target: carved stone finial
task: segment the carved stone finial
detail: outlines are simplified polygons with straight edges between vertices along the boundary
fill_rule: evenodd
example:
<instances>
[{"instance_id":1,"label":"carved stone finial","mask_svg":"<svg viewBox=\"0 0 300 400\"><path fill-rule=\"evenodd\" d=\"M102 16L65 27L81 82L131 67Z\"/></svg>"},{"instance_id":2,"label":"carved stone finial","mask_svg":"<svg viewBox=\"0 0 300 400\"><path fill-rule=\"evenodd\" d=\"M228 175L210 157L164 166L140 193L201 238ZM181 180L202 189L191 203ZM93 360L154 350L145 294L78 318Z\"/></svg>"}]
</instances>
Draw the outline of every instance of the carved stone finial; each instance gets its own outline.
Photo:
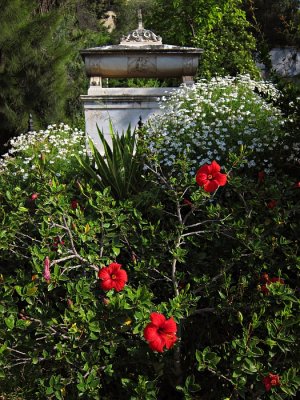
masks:
<instances>
[{"instance_id":1,"label":"carved stone finial","mask_svg":"<svg viewBox=\"0 0 300 400\"><path fill-rule=\"evenodd\" d=\"M140 9L138 9L138 29L144 29L142 19L142 10Z\"/></svg>"},{"instance_id":2,"label":"carved stone finial","mask_svg":"<svg viewBox=\"0 0 300 400\"><path fill-rule=\"evenodd\" d=\"M144 30L142 19L142 12L140 8L138 11L138 27L137 29L122 37L120 43L122 45L130 46L145 45L162 45L162 38L159 36L155 35L152 31L145 29Z\"/></svg>"}]
</instances>

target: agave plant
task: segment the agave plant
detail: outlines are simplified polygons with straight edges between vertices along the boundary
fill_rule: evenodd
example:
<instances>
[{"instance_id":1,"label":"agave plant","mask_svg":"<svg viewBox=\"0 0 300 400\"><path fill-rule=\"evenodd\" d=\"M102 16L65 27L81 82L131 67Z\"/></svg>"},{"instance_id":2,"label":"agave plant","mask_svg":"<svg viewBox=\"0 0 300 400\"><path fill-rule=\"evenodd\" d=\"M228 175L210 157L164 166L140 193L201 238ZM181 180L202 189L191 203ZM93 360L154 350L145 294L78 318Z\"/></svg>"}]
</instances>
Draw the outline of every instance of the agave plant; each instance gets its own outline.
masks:
<instances>
[{"instance_id":1,"label":"agave plant","mask_svg":"<svg viewBox=\"0 0 300 400\"><path fill-rule=\"evenodd\" d=\"M143 180L142 173L143 169L137 153L137 131L131 131L130 124L126 132L119 136L114 130L110 122L110 134L112 141L111 147L97 125L98 134L103 148L104 154L100 153L93 141L89 137L88 142L91 152L91 158L82 159L78 157L78 160L88 174L98 182L101 190L110 186L112 195L117 199L123 200L140 191L143 184Z\"/></svg>"}]
</instances>

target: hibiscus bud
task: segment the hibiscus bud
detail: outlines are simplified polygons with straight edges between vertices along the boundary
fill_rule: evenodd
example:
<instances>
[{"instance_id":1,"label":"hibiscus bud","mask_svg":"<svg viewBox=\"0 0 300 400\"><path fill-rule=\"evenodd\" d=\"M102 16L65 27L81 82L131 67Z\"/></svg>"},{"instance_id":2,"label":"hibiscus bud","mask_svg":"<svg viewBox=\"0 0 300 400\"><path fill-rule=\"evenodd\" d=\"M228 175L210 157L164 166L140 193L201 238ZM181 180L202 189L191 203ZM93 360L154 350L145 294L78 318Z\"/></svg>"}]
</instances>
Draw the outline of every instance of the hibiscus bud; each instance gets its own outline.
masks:
<instances>
[{"instance_id":1,"label":"hibiscus bud","mask_svg":"<svg viewBox=\"0 0 300 400\"><path fill-rule=\"evenodd\" d=\"M193 205L193 203L189 200L185 198L184 198L183 202L185 206L186 205L192 207Z\"/></svg>"},{"instance_id":2,"label":"hibiscus bud","mask_svg":"<svg viewBox=\"0 0 300 400\"><path fill-rule=\"evenodd\" d=\"M73 307L73 301L72 300L68 298L67 301L67 305L69 309L72 309Z\"/></svg>"},{"instance_id":3,"label":"hibiscus bud","mask_svg":"<svg viewBox=\"0 0 300 400\"><path fill-rule=\"evenodd\" d=\"M38 278L38 275L34 274L33 276L32 274L31 280L34 281Z\"/></svg>"},{"instance_id":4,"label":"hibiscus bud","mask_svg":"<svg viewBox=\"0 0 300 400\"><path fill-rule=\"evenodd\" d=\"M71 202L71 207L73 210L77 209L78 205L78 201L76 199L72 199Z\"/></svg>"},{"instance_id":5,"label":"hibiscus bud","mask_svg":"<svg viewBox=\"0 0 300 400\"><path fill-rule=\"evenodd\" d=\"M44 279L48 282L46 283L50 283L51 278L50 269L50 260L48 256L47 256L44 261L44 270L43 275Z\"/></svg>"},{"instance_id":6,"label":"hibiscus bud","mask_svg":"<svg viewBox=\"0 0 300 400\"><path fill-rule=\"evenodd\" d=\"M137 262L137 255L133 252L131 256L131 259L134 264Z\"/></svg>"},{"instance_id":7,"label":"hibiscus bud","mask_svg":"<svg viewBox=\"0 0 300 400\"><path fill-rule=\"evenodd\" d=\"M105 305L109 305L110 301L108 298L104 297L102 299L102 303Z\"/></svg>"},{"instance_id":8,"label":"hibiscus bud","mask_svg":"<svg viewBox=\"0 0 300 400\"><path fill-rule=\"evenodd\" d=\"M259 183L263 183L265 179L265 172L263 171L259 171L258 174L258 181Z\"/></svg>"},{"instance_id":9,"label":"hibiscus bud","mask_svg":"<svg viewBox=\"0 0 300 400\"><path fill-rule=\"evenodd\" d=\"M274 209L276 207L277 203L277 201L273 199L271 200L267 203L267 208L272 209Z\"/></svg>"},{"instance_id":10,"label":"hibiscus bud","mask_svg":"<svg viewBox=\"0 0 300 400\"><path fill-rule=\"evenodd\" d=\"M299 181L295 183L293 187L296 188L300 188L300 181Z\"/></svg>"},{"instance_id":11,"label":"hibiscus bud","mask_svg":"<svg viewBox=\"0 0 300 400\"><path fill-rule=\"evenodd\" d=\"M34 193L30 196L30 200L34 201L38 198L39 194L40 193Z\"/></svg>"}]
</instances>

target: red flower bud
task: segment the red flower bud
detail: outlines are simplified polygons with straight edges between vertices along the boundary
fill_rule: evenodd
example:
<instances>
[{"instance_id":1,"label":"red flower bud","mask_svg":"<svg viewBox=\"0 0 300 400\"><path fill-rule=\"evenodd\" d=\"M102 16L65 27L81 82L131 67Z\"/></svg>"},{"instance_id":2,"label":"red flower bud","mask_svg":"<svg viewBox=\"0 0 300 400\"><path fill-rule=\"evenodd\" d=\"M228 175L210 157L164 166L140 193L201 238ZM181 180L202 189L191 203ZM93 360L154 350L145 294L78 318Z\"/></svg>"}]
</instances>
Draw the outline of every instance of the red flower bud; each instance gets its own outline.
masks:
<instances>
[{"instance_id":1,"label":"red flower bud","mask_svg":"<svg viewBox=\"0 0 300 400\"><path fill-rule=\"evenodd\" d=\"M263 183L265 179L265 172L263 171L259 171L258 174L258 181L259 183Z\"/></svg>"},{"instance_id":2,"label":"red flower bud","mask_svg":"<svg viewBox=\"0 0 300 400\"><path fill-rule=\"evenodd\" d=\"M193 206L193 203L189 200L185 198L183 201L184 205L187 205L191 207Z\"/></svg>"},{"instance_id":3,"label":"red flower bud","mask_svg":"<svg viewBox=\"0 0 300 400\"><path fill-rule=\"evenodd\" d=\"M67 305L69 309L72 309L73 307L73 301L72 300L68 298L67 301Z\"/></svg>"},{"instance_id":4,"label":"red flower bud","mask_svg":"<svg viewBox=\"0 0 300 400\"><path fill-rule=\"evenodd\" d=\"M71 202L71 207L73 210L77 209L78 205L78 201L76 199L72 199Z\"/></svg>"},{"instance_id":5,"label":"red flower bud","mask_svg":"<svg viewBox=\"0 0 300 400\"><path fill-rule=\"evenodd\" d=\"M51 278L50 269L50 260L48 256L47 256L44 261L44 270L43 275L44 279L48 282L46 283L50 283Z\"/></svg>"},{"instance_id":6,"label":"red flower bud","mask_svg":"<svg viewBox=\"0 0 300 400\"><path fill-rule=\"evenodd\" d=\"M39 193L34 193L30 196L30 200L34 201L35 200L39 197Z\"/></svg>"},{"instance_id":7,"label":"red flower bud","mask_svg":"<svg viewBox=\"0 0 300 400\"><path fill-rule=\"evenodd\" d=\"M267 208L272 209L274 209L277 205L277 201L273 199L271 200L267 203Z\"/></svg>"},{"instance_id":8,"label":"red flower bud","mask_svg":"<svg viewBox=\"0 0 300 400\"><path fill-rule=\"evenodd\" d=\"M105 305L109 305L110 301L108 298L104 297L103 299L102 297L102 303Z\"/></svg>"}]
</instances>

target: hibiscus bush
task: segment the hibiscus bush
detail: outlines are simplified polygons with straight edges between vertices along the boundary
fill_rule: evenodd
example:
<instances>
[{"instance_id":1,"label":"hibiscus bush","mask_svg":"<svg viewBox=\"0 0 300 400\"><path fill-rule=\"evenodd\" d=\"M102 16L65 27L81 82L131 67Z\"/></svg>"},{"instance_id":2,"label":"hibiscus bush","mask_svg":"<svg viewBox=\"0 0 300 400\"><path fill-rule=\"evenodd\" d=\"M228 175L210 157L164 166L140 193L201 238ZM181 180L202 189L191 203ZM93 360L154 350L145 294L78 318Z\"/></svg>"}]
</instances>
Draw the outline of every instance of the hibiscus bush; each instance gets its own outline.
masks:
<instances>
[{"instance_id":1,"label":"hibiscus bush","mask_svg":"<svg viewBox=\"0 0 300 400\"><path fill-rule=\"evenodd\" d=\"M245 167L250 153L238 145L222 159L196 158L197 164L186 156L174 153L173 166L165 165L160 157L160 137L151 138L146 126L145 131L136 143L144 184L121 199L108 187L102 188L99 177L91 178L82 166L88 162L82 144L75 141L68 148L69 153L57 163L50 163L54 158L39 150L50 143L48 133L41 132L36 144L33 138L29 149L24 146L32 135L23 135L24 147L7 155L0 171L0 294L0 392L5 399L200 399L218 400L235 399L295 399L299 384L297 365L297 341L298 323L297 274L299 270L299 181L296 177L297 167L285 173L275 163L270 174L263 163L250 175ZM59 128L68 144L77 131ZM84 163L73 162L73 154L80 156L83 151ZM61 144L52 144L49 154L56 154ZM96 163L91 158L90 169Z\"/></svg>"}]
</instances>

